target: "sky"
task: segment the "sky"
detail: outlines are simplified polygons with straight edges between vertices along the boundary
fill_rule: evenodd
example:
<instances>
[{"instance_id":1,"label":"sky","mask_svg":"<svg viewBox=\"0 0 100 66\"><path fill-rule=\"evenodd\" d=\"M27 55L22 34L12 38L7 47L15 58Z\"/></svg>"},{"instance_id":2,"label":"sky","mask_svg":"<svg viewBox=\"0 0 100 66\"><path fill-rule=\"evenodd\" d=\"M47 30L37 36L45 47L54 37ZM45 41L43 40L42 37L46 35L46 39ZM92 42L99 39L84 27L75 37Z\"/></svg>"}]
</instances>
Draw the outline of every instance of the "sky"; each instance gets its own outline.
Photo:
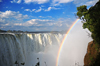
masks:
<instances>
[{"instance_id":1,"label":"sky","mask_svg":"<svg viewBox=\"0 0 100 66\"><path fill-rule=\"evenodd\" d=\"M31 31L59 31L68 30L68 29L71 25L77 18L75 17L75 13L77 13L77 7L83 5L87 5L87 9L88 8L94 5L98 0L0 0L0 29L5 30L14 30Z\"/></svg>"}]
</instances>

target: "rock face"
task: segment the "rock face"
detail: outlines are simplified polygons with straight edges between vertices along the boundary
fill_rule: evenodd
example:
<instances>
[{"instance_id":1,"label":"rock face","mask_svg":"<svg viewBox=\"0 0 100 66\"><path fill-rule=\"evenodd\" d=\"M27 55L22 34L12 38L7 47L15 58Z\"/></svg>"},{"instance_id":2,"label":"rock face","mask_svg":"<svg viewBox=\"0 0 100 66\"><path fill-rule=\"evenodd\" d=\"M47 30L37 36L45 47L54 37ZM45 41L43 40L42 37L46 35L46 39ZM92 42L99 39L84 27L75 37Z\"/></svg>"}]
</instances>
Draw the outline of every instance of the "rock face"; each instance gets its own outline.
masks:
<instances>
[{"instance_id":1,"label":"rock face","mask_svg":"<svg viewBox=\"0 0 100 66\"><path fill-rule=\"evenodd\" d=\"M100 53L99 45L94 43L92 40L91 42L89 42L86 55L85 54L84 61L84 66L94 66L95 64L95 66L100 66L100 65L99 65L98 64L99 63L100 64L100 59L99 60L100 56L100 55L99 51ZM99 62L97 63L97 60Z\"/></svg>"}]
</instances>

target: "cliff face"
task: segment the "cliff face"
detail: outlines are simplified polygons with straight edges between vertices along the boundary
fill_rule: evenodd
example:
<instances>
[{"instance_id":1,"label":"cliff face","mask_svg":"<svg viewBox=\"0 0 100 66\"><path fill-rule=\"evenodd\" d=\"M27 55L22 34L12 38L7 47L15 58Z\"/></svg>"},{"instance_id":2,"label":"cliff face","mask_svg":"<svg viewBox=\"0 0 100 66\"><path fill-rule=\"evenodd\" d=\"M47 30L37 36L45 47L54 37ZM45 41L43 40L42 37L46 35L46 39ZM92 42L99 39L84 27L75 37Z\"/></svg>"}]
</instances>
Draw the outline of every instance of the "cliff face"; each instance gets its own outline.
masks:
<instances>
[{"instance_id":1,"label":"cliff face","mask_svg":"<svg viewBox=\"0 0 100 66\"><path fill-rule=\"evenodd\" d=\"M99 45L94 43L92 40L91 42L89 42L86 55L85 54L84 61L84 66L100 66L100 52Z\"/></svg>"},{"instance_id":2,"label":"cliff face","mask_svg":"<svg viewBox=\"0 0 100 66\"><path fill-rule=\"evenodd\" d=\"M0 66L16 66L17 62L18 64L18 66L23 66L20 64L25 62L25 65L28 66L32 66L33 64L33 63L28 61L29 58L33 58L35 59L36 56L34 54L41 52L44 53L47 51L48 51L49 47L53 47L51 46L55 45L59 46L61 42L62 38L63 40L64 35L59 33L15 33L17 34L13 33L1 33L0 36ZM29 60L31 61L31 59ZM33 57L32 56L33 54ZM32 57L29 57L30 56Z\"/></svg>"}]
</instances>

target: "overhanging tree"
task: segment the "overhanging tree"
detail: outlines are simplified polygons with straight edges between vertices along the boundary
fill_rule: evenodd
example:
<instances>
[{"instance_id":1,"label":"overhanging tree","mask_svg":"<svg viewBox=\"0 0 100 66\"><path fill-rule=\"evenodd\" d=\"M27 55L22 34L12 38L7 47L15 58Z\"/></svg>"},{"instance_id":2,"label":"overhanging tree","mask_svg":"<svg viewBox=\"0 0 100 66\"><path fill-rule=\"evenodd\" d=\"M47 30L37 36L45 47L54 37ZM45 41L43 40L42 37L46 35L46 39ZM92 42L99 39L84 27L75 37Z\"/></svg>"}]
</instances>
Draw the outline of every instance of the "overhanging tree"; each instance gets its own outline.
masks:
<instances>
[{"instance_id":1,"label":"overhanging tree","mask_svg":"<svg viewBox=\"0 0 100 66\"><path fill-rule=\"evenodd\" d=\"M88 28L90 32L92 32L91 38L92 37L94 41L94 42L100 44L100 0L96 3L96 4L88 9L87 10L87 6L85 5L83 5L79 7L77 7L77 12L78 10L77 15L79 18L80 19L81 19L83 23L83 28L85 28L83 29Z\"/></svg>"}]
</instances>

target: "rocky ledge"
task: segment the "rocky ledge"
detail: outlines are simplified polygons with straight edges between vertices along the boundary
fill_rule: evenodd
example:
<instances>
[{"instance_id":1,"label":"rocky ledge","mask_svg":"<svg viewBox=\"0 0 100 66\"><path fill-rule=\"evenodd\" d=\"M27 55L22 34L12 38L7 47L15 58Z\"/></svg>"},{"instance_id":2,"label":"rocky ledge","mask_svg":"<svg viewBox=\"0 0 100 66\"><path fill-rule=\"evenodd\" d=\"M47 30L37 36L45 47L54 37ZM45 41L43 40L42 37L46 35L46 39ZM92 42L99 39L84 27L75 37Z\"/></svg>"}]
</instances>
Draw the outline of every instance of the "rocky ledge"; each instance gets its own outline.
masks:
<instances>
[{"instance_id":1,"label":"rocky ledge","mask_svg":"<svg viewBox=\"0 0 100 66\"><path fill-rule=\"evenodd\" d=\"M87 52L84 58L84 66L100 66L100 46L97 44L96 44L92 41L88 43Z\"/></svg>"}]
</instances>

